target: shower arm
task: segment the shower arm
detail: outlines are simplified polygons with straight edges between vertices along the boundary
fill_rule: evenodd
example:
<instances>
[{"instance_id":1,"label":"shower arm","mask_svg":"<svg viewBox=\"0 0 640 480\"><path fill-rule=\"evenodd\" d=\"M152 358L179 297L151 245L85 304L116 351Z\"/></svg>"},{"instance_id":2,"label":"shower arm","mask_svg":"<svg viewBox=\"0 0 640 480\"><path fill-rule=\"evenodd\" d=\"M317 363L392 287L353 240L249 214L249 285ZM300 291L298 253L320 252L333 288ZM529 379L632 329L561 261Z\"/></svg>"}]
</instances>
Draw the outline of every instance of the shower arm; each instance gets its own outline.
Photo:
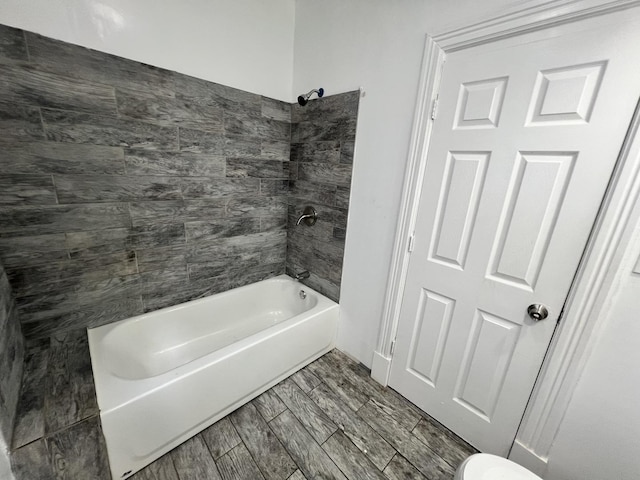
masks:
<instances>
[{"instance_id":1,"label":"shower arm","mask_svg":"<svg viewBox=\"0 0 640 480\"><path fill-rule=\"evenodd\" d=\"M308 102L310 97L315 93L318 95L318 98L322 98L324 94L324 89L322 88L318 88L320 89L314 89L307 93L302 95L298 96L297 100L299 105L302 106L306 105Z\"/></svg>"}]
</instances>

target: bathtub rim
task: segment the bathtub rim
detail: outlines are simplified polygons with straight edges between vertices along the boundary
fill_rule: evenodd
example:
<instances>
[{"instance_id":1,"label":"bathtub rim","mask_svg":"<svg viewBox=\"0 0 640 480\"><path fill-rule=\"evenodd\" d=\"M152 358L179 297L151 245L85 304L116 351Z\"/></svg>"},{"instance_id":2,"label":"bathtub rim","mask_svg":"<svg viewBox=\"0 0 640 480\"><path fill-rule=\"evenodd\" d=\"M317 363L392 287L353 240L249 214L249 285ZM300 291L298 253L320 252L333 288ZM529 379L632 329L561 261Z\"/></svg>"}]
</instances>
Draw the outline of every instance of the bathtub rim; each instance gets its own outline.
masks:
<instances>
[{"instance_id":1,"label":"bathtub rim","mask_svg":"<svg viewBox=\"0 0 640 480\"><path fill-rule=\"evenodd\" d=\"M87 329L93 374L98 405L101 414L116 410L167 385L178 381L182 378L204 369L215 363L221 362L235 354L235 352L249 348L257 341L264 341L283 331L294 328L299 324L333 309L338 310L339 305L313 289L284 274L209 296L132 317L98 327ZM116 327L126 322L130 322L162 312L176 312L195 304L211 302L228 295L250 290L263 282L281 282L299 285L302 290L317 296L318 302L314 307L275 325L270 326L262 330L180 366L155 376L138 379L127 379L114 375L102 360L101 340Z\"/></svg>"}]
</instances>

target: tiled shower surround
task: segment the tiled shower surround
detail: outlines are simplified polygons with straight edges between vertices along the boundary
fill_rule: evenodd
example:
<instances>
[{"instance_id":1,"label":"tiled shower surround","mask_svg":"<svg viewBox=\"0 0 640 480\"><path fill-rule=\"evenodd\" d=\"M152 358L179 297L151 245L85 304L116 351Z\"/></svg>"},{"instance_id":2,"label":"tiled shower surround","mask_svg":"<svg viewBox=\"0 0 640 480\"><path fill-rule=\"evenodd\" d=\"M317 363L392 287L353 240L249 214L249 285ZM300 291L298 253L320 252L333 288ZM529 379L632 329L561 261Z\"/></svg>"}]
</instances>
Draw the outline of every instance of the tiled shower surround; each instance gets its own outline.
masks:
<instances>
[{"instance_id":1,"label":"tiled shower surround","mask_svg":"<svg viewBox=\"0 0 640 480\"><path fill-rule=\"evenodd\" d=\"M302 270L309 270L311 275L307 282L310 286L336 301L339 297L350 190L357 115L359 100L359 91L344 94L313 101L302 107L296 104L292 108L292 115L289 212L288 221L287 270L291 274ZM314 227L307 227L303 224L296 227L295 223L305 205L314 206L319 217Z\"/></svg>"},{"instance_id":2,"label":"tiled shower surround","mask_svg":"<svg viewBox=\"0 0 640 480\"><path fill-rule=\"evenodd\" d=\"M311 270L310 285L337 300L339 291L358 97L356 92L311 102L303 109L286 103L0 25L0 257L13 287L25 337L36 338L106 323L250 283L291 270ZM315 227L292 226L299 206L314 203L321 218Z\"/></svg>"},{"instance_id":3,"label":"tiled shower surround","mask_svg":"<svg viewBox=\"0 0 640 480\"><path fill-rule=\"evenodd\" d=\"M10 446L12 442L12 433L20 389L23 370L24 342L19 323L17 309L12 294L8 279L1 264L0 267L0 438L0 449L4 445Z\"/></svg>"}]
</instances>

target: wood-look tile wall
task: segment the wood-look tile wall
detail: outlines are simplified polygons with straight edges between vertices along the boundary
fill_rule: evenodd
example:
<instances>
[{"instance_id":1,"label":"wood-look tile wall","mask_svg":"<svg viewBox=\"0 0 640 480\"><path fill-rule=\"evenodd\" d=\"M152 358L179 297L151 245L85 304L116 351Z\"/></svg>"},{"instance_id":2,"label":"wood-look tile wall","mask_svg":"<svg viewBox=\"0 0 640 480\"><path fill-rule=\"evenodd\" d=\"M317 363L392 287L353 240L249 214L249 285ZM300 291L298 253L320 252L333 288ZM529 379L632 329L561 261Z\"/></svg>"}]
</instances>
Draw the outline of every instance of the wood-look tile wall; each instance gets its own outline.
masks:
<instances>
[{"instance_id":1,"label":"wood-look tile wall","mask_svg":"<svg viewBox=\"0 0 640 480\"><path fill-rule=\"evenodd\" d=\"M291 192L289 200L287 258L287 271L291 274L307 269L311 276L305 283L336 301L339 300L351 181L359 95L359 91L355 91L311 101L305 106L294 105L292 109L292 135L290 173ZM314 205L318 215L317 223L311 227L295 224L305 205Z\"/></svg>"},{"instance_id":2,"label":"wood-look tile wall","mask_svg":"<svg viewBox=\"0 0 640 480\"><path fill-rule=\"evenodd\" d=\"M23 369L24 343L16 308L7 276L1 264L0 267L0 435L3 439L5 445L10 446L12 442L13 427L20 390Z\"/></svg>"},{"instance_id":3,"label":"wood-look tile wall","mask_svg":"<svg viewBox=\"0 0 640 480\"><path fill-rule=\"evenodd\" d=\"M106 323L263 279L285 271L291 108L289 104L6 27L0 26L0 256L13 288L24 333L29 339Z\"/></svg>"},{"instance_id":4,"label":"wood-look tile wall","mask_svg":"<svg viewBox=\"0 0 640 480\"><path fill-rule=\"evenodd\" d=\"M4 264L15 294L25 337L32 338L107 323L270 277L288 271L310 270L309 285L338 301L346 225L359 93L352 92L312 101L305 107L285 103L0 25L0 259ZM305 204L315 205L320 218L314 227L295 226L295 219Z\"/></svg>"}]
</instances>

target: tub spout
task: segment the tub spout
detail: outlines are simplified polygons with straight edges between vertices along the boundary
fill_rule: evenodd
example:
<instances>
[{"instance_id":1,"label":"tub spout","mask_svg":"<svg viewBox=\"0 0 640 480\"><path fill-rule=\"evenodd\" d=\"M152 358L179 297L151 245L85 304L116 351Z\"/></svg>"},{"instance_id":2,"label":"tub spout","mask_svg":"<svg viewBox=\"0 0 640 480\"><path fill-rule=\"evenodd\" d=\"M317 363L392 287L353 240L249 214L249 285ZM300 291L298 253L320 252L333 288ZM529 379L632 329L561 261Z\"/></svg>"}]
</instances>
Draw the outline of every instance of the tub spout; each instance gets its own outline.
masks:
<instances>
[{"instance_id":1,"label":"tub spout","mask_svg":"<svg viewBox=\"0 0 640 480\"><path fill-rule=\"evenodd\" d=\"M310 276L310 272L306 270L295 274L295 279L298 281L309 278Z\"/></svg>"},{"instance_id":2,"label":"tub spout","mask_svg":"<svg viewBox=\"0 0 640 480\"><path fill-rule=\"evenodd\" d=\"M312 226L316 223L317 217L317 213L315 209L311 206L306 206L303 211L302 215L298 218L296 222L296 226L299 226L303 221L308 226Z\"/></svg>"},{"instance_id":3,"label":"tub spout","mask_svg":"<svg viewBox=\"0 0 640 480\"><path fill-rule=\"evenodd\" d=\"M296 224L296 226L299 226L302 222L303 220L308 219L314 218L313 215L307 214L303 214L297 219Z\"/></svg>"}]
</instances>

